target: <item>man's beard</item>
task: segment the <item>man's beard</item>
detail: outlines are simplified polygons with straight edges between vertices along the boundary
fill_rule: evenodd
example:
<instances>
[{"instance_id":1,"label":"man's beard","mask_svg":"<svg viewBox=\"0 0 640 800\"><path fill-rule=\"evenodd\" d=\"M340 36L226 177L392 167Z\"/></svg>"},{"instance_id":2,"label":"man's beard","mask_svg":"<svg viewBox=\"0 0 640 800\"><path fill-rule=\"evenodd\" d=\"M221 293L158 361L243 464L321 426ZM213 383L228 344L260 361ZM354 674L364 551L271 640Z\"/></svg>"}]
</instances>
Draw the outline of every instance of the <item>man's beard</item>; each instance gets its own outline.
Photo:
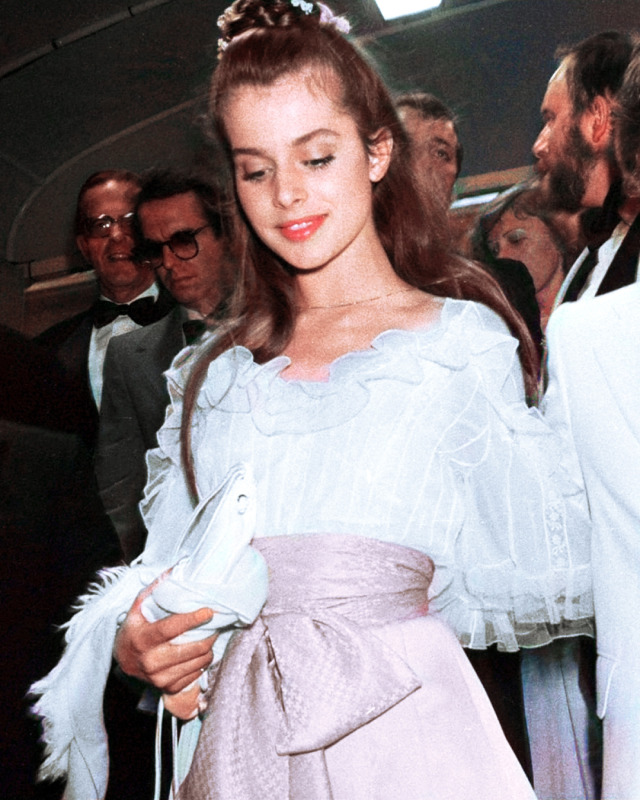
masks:
<instances>
[{"instance_id":1,"label":"man's beard","mask_svg":"<svg viewBox=\"0 0 640 800\"><path fill-rule=\"evenodd\" d=\"M579 211L583 207L582 203L586 190L586 182L596 159L594 151L584 138L577 124L575 122L568 132L567 157L550 169L547 174L548 187L546 191L548 207L552 210L560 210L572 213Z\"/></svg>"}]
</instances>

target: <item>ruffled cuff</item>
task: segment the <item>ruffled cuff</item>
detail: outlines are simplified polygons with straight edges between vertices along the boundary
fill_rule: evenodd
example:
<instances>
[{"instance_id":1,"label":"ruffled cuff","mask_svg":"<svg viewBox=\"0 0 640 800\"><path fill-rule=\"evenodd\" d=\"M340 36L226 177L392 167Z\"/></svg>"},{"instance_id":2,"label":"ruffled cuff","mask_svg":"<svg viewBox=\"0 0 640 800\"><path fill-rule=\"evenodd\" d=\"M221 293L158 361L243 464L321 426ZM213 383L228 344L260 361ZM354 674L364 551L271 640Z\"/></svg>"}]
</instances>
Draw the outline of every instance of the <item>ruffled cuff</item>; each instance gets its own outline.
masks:
<instances>
[{"instance_id":1,"label":"ruffled cuff","mask_svg":"<svg viewBox=\"0 0 640 800\"><path fill-rule=\"evenodd\" d=\"M545 645L558 638L580 635L594 635L591 571L588 564L565 570L558 570L539 576L533 576L520 570L495 567L471 569L464 574L449 567L437 565L431 592L430 609L450 626L463 646L475 649L484 649L496 643L499 650L513 652L522 647L537 647Z\"/></svg>"}]
</instances>

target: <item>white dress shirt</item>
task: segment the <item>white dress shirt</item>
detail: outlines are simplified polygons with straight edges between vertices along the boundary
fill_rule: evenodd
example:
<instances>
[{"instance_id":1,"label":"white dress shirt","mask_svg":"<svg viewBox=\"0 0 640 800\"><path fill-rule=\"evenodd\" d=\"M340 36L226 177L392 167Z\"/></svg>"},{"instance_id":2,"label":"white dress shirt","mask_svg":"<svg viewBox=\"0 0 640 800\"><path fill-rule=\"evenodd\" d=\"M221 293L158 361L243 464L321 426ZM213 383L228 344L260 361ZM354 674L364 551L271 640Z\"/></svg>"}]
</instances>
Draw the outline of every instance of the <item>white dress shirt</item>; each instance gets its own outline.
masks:
<instances>
[{"instance_id":1,"label":"white dress shirt","mask_svg":"<svg viewBox=\"0 0 640 800\"><path fill-rule=\"evenodd\" d=\"M100 410L103 382L103 367L108 345L112 337L131 332L142 327L133 321L129 316L122 315L117 317L111 322L100 328L93 328L90 341L88 361L89 377L93 396L98 410ZM129 302L134 302L139 299L146 297L157 299L159 292L158 286L154 283ZM113 302L110 298L100 295L100 299Z\"/></svg>"}]
</instances>

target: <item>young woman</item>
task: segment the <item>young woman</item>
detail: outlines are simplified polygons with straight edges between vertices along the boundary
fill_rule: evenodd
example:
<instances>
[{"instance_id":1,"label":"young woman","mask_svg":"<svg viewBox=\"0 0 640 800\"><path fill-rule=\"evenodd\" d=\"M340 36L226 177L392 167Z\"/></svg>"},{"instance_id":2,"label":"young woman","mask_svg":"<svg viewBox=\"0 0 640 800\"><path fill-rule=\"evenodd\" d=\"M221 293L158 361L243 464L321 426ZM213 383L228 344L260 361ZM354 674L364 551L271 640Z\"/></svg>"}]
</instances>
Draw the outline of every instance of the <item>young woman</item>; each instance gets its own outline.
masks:
<instances>
[{"instance_id":1,"label":"young woman","mask_svg":"<svg viewBox=\"0 0 640 800\"><path fill-rule=\"evenodd\" d=\"M172 402L157 450L151 454L144 511L150 534L147 555L166 548L194 509L239 464L248 465L256 479L254 545L269 565L269 595L257 621L234 634L202 697L194 681L210 666L212 639L178 645L171 640L211 619L212 611L204 607L149 624L139 609L149 590L138 597L119 629L114 653L123 670L164 691L166 707L185 720L201 711L202 731L179 798L404 798L531 798L534 794L502 734L495 715L458 642L479 649L497 641L507 651L589 626L588 526L581 487L565 469L561 445L526 401L524 385L536 386L535 350L498 289L480 269L447 255L444 221L412 179L408 143L380 77L341 32L344 24L319 3L239 0L221 17L222 55L212 83L212 115L233 165L242 271L228 322L207 343L178 357L168 376Z\"/></svg>"}]
</instances>

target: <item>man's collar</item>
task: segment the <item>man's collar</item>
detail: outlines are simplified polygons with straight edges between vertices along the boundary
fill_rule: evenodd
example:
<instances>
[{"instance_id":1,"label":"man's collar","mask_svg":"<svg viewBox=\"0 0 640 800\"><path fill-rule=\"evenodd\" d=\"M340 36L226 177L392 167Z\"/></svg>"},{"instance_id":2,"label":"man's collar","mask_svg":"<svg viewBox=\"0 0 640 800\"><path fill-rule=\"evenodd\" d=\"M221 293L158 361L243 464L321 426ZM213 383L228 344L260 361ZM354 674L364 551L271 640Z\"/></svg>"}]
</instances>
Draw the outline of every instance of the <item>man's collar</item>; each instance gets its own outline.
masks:
<instances>
[{"instance_id":1,"label":"man's collar","mask_svg":"<svg viewBox=\"0 0 640 800\"><path fill-rule=\"evenodd\" d=\"M154 281L149 287L128 301L129 304L134 302L139 299L146 297L152 297L155 301L158 297L160 292L157 283ZM101 293L98 299L105 300L111 302L116 302L111 298Z\"/></svg>"},{"instance_id":2,"label":"man's collar","mask_svg":"<svg viewBox=\"0 0 640 800\"><path fill-rule=\"evenodd\" d=\"M207 316L194 309L187 308L186 306L183 306L184 318L190 320L204 320Z\"/></svg>"}]
</instances>

